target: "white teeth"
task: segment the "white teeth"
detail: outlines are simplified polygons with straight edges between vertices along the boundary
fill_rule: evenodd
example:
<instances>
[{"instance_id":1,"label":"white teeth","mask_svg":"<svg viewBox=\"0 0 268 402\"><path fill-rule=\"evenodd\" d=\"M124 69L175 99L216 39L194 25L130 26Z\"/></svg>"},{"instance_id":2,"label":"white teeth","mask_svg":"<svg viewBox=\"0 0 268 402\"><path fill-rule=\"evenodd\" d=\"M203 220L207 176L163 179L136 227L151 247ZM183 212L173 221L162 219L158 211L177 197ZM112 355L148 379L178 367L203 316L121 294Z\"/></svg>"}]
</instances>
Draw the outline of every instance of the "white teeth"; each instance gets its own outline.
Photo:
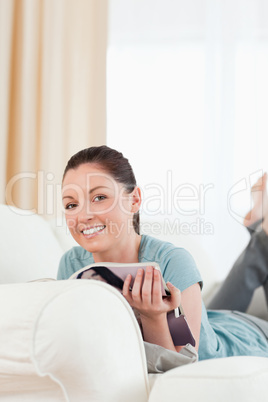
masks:
<instances>
[{"instance_id":1,"label":"white teeth","mask_svg":"<svg viewBox=\"0 0 268 402\"><path fill-rule=\"evenodd\" d=\"M83 231L83 234L86 235L91 235L99 231L104 229L106 227L104 226L99 226L89 229Z\"/></svg>"}]
</instances>

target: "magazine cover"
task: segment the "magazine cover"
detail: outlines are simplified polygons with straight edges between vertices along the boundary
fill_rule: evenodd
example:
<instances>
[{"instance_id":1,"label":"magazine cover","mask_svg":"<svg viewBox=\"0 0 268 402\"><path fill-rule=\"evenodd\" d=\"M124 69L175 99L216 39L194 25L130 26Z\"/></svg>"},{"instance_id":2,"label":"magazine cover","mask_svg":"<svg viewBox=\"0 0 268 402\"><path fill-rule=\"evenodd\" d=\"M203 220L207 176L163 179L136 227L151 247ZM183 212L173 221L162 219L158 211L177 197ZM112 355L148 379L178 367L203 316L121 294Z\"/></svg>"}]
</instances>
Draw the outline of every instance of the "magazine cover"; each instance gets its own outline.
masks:
<instances>
[{"instance_id":1,"label":"magazine cover","mask_svg":"<svg viewBox=\"0 0 268 402\"><path fill-rule=\"evenodd\" d=\"M139 263L132 263L128 264L122 263L112 263L106 262L104 263L95 263L87 266L74 273L69 279L91 279L103 281L118 289L121 293L122 291L124 282L128 274L131 274L132 278L130 286L132 288L138 269L141 268L146 269L147 266L152 266L161 273L159 265L155 262ZM189 327L181 305L179 308L168 312L167 317L170 332L175 346L182 346L189 343L193 346L195 346L195 341ZM170 293L162 276L162 297L168 297Z\"/></svg>"}]
</instances>

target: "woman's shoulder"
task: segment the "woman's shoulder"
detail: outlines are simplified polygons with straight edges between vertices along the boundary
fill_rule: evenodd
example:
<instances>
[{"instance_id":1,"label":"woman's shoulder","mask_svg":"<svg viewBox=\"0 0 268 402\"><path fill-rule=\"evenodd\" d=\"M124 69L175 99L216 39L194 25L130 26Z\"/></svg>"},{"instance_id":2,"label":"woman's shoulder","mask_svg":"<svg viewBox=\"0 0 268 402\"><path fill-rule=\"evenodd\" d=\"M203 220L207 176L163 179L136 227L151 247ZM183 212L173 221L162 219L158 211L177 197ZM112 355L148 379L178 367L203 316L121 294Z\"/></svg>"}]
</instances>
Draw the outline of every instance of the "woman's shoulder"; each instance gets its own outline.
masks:
<instances>
[{"instance_id":1,"label":"woman's shoulder","mask_svg":"<svg viewBox=\"0 0 268 402\"><path fill-rule=\"evenodd\" d=\"M141 258L145 258L152 261L152 258L159 260L169 256L175 257L176 256L182 258L192 258L191 255L185 248L176 246L173 243L158 239L148 235L143 235L142 238L140 253L141 254Z\"/></svg>"},{"instance_id":2,"label":"woman's shoulder","mask_svg":"<svg viewBox=\"0 0 268 402\"><path fill-rule=\"evenodd\" d=\"M163 275L166 282L169 281L182 290L183 290L195 283L199 282L202 288L202 279L199 270L198 270L194 259L190 253L183 247L178 247L174 244L145 235L142 239L140 254L140 262L156 262L160 267Z\"/></svg>"}]
</instances>

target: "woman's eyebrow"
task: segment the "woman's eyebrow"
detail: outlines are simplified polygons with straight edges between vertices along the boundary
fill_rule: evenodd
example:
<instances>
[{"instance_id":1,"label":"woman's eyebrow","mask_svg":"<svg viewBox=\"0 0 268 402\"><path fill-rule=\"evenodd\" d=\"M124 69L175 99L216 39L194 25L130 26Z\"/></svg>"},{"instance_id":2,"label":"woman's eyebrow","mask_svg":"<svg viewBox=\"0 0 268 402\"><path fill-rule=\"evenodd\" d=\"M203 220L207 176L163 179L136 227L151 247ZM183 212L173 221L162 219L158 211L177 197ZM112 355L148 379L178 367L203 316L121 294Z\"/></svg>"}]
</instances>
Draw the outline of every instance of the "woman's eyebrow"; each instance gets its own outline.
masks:
<instances>
[{"instance_id":1,"label":"woman's eyebrow","mask_svg":"<svg viewBox=\"0 0 268 402\"><path fill-rule=\"evenodd\" d=\"M101 188L109 189L108 188L110 187L104 186L97 186L89 190L89 194L90 194L95 191ZM63 196L62 199L66 199L67 198L71 199L75 199L74 197L70 195L65 195L67 196Z\"/></svg>"},{"instance_id":2,"label":"woman's eyebrow","mask_svg":"<svg viewBox=\"0 0 268 402\"><path fill-rule=\"evenodd\" d=\"M100 189L101 188L109 189L108 188L107 186L97 186L89 190L89 194L90 194L96 190Z\"/></svg>"}]
</instances>

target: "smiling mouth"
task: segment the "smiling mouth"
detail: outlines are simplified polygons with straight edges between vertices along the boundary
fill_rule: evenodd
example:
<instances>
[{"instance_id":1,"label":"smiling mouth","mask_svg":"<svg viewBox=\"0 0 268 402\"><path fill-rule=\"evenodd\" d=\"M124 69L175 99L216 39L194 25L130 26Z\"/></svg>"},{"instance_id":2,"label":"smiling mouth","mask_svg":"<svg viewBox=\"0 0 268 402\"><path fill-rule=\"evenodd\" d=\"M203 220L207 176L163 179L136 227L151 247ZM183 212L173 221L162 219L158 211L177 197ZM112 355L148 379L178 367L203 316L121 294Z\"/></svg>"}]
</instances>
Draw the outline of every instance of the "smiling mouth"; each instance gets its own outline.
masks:
<instances>
[{"instance_id":1,"label":"smiling mouth","mask_svg":"<svg viewBox=\"0 0 268 402\"><path fill-rule=\"evenodd\" d=\"M92 235L103 230L103 228L104 230L106 226L104 225L100 226L98 226L88 229L82 231L83 234L86 235Z\"/></svg>"}]
</instances>

